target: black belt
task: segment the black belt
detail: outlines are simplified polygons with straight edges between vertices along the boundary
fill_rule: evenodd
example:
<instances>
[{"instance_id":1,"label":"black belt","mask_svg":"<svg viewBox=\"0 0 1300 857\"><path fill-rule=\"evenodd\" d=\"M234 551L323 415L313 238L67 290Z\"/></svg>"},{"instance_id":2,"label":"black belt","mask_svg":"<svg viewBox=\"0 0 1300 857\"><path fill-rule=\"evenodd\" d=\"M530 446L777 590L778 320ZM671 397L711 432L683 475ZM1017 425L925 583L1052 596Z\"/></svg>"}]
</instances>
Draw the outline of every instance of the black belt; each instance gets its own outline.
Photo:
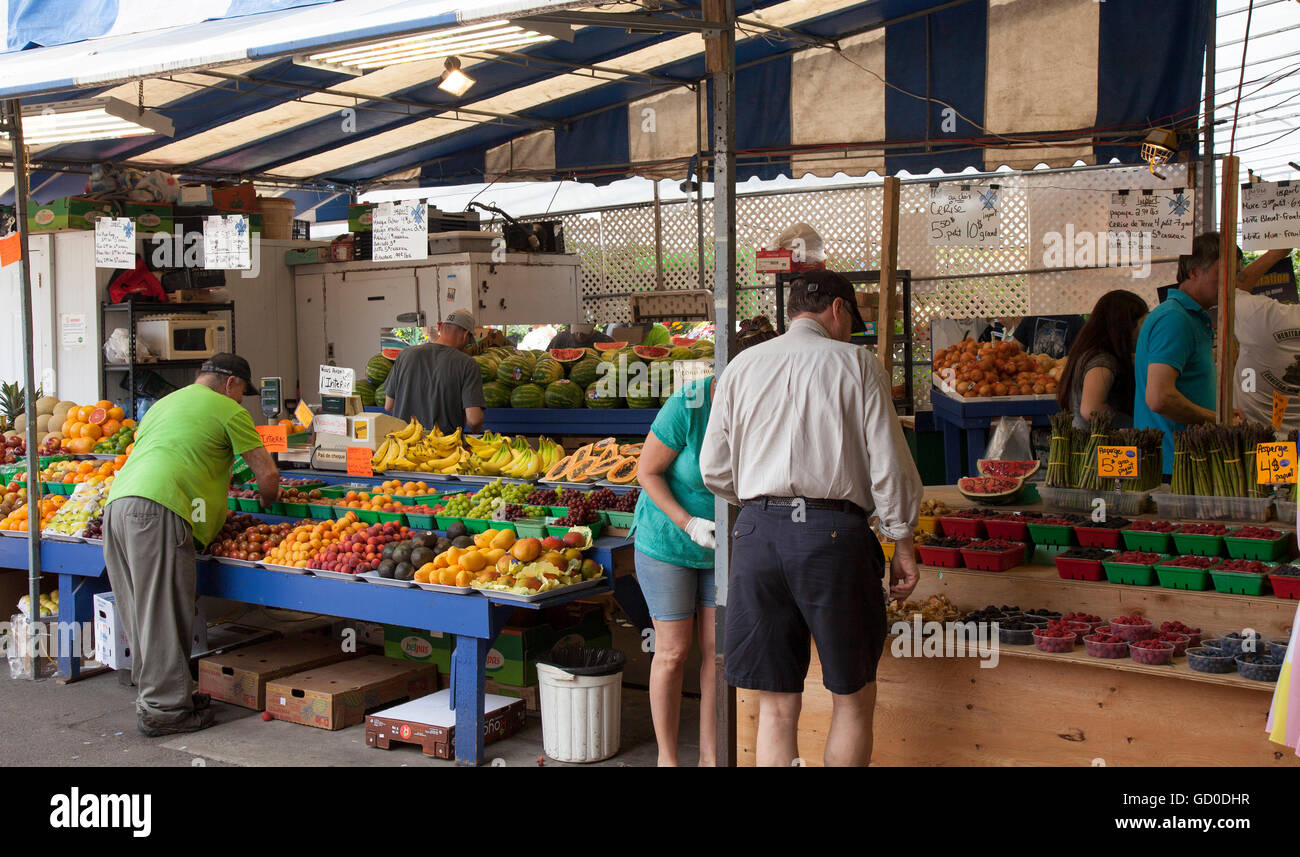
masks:
<instances>
[{"instance_id":1,"label":"black belt","mask_svg":"<svg viewBox=\"0 0 1300 857\"><path fill-rule=\"evenodd\" d=\"M861 507L850 501L792 497L776 497L766 496L742 501L742 506L757 506L765 509L771 506L786 507L792 507L801 505L807 508L865 514Z\"/></svg>"}]
</instances>

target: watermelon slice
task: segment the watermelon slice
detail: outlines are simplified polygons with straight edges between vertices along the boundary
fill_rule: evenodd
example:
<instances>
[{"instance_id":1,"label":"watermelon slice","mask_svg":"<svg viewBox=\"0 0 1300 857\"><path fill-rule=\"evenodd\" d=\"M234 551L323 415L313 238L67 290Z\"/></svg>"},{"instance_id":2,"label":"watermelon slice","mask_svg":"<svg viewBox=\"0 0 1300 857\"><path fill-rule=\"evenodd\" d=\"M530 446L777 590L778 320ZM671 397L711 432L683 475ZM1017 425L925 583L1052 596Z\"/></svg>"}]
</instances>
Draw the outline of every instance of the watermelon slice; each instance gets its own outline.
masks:
<instances>
[{"instance_id":1,"label":"watermelon slice","mask_svg":"<svg viewBox=\"0 0 1300 857\"><path fill-rule=\"evenodd\" d=\"M551 357L563 364L574 363L580 360L586 356L586 351L580 347L573 349L551 349L549 352Z\"/></svg>"},{"instance_id":2,"label":"watermelon slice","mask_svg":"<svg viewBox=\"0 0 1300 857\"><path fill-rule=\"evenodd\" d=\"M606 351L619 350L627 347L629 342L623 341L615 341L613 342L599 342L593 343L593 347L599 351Z\"/></svg>"},{"instance_id":3,"label":"watermelon slice","mask_svg":"<svg viewBox=\"0 0 1300 857\"><path fill-rule=\"evenodd\" d=\"M958 481L957 490L966 498L979 503L994 505L1003 505L1015 502L1020 496L1024 483L1024 479L995 476L978 476L976 477L963 477Z\"/></svg>"},{"instance_id":4,"label":"watermelon slice","mask_svg":"<svg viewBox=\"0 0 1300 857\"><path fill-rule=\"evenodd\" d=\"M672 352L669 348L661 346L648 346L642 345L633 347L633 351L636 356L644 360L653 360L668 356Z\"/></svg>"},{"instance_id":5,"label":"watermelon slice","mask_svg":"<svg viewBox=\"0 0 1300 857\"><path fill-rule=\"evenodd\" d=\"M688 347L696 343L698 339L680 335L675 335L671 337L671 346Z\"/></svg>"},{"instance_id":6,"label":"watermelon slice","mask_svg":"<svg viewBox=\"0 0 1300 857\"><path fill-rule=\"evenodd\" d=\"M1040 462L1036 460L1004 460L982 459L977 461L977 470L981 476L1028 479L1040 469Z\"/></svg>"}]
</instances>

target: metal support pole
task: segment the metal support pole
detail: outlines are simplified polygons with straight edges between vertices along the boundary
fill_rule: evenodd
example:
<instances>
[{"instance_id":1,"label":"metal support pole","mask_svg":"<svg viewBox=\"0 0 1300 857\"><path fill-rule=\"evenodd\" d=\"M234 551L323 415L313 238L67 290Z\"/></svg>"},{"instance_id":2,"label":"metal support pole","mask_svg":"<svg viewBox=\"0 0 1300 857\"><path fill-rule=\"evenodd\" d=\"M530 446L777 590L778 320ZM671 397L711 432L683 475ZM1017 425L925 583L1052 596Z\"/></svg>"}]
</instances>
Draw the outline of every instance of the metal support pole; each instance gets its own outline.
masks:
<instances>
[{"instance_id":1,"label":"metal support pole","mask_svg":"<svg viewBox=\"0 0 1300 857\"><path fill-rule=\"evenodd\" d=\"M1208 26L1204 80L1204 128L1202 140L1202 148L1200 190L1201 232L1215 231L1215 188L1214 137L1216 36L1216 4L1207 4Z\"/></svg>"},{"instance_id":2,"label":"metal support pole","mask_svg":"<svg viewBox=\"0 0 1300 857\"><path fill-rule=\"evenodd\" d=\"M734 85L735 55L735 0L707 0L704 7L706 18L726 22L716 39L706 39L706 62L713 87L714 242L715 376L721 375L736 344L736 244L735 217L736 199L734 149L735 103ZM734 767L736 763L736 690L727 684L725 676L725 626L730 540L735 510L719 497L715 502L716 532L720 535L715 553L716 606L715 617L715 662L717 761L718 766Z\"/></svg>"},{"instance_id":3,"label":"metal support pole","mask_svg":"<svg viewBox=\"0 0 1300 857\"><path fill-rule=\"evenodd\" d=\"M39 457L36 420L36 374L35 370L29 240L26 216L28 203L28 185L26 155L22 127L21 104L17 98L7 102L7 123L14 156L13 167L16 221L19 234L20 257L19 266L23 338L27 459L28 549L28 580L30 629L39 631L41 570L40 557L40 500ZM40 673L33 658L32 679L36 680Z\"/></svg>"},{"instance_id":4,"label":"metal support pole","mask_svg":"<svg viewBox=\"0 0 1300 857\"><path fill-rule=\"evenodd\" d=\"M696 91L696 131L695 138L697 153L696 164L695 195L697 226L697 288L705 289L704 264L705 254L703 209L704 161L703 141L704 137L703 126L703 102L706 95L706 88L701 84ZM686 181L690 183L692 177L688 176Z\"/></svg>"}]
</instances>

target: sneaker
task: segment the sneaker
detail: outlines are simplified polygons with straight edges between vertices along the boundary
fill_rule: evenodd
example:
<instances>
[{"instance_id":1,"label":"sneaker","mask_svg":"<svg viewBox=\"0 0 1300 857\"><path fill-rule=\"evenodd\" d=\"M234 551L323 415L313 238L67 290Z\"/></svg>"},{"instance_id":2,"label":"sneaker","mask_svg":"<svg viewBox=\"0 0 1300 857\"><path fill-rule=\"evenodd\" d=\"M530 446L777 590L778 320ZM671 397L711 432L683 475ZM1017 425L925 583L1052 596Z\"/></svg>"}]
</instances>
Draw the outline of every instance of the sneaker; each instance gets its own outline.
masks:
<instances>
[{"instance_id":1,"label":"sneaker","mask_svg":"<svg viewBox=\"0 0 1300 857\"><path fill-rule=\"evenodd\" d=\"M206 693L196 692L192 694L193 708L197 711L209 708L211 704L211 696Z\"/></svg>"},{"instance_id":2,"label":"sneaker","mask_svg":"<svg viewBox=\"0 0 1300 857\"><path fill-rule=\"evenodd\" d=\"M168 735L196 732L214 725L215 717L213 711L210 708L196 711L171 721L159 721L141 714L138 719L138 730L147 737L160 737Z\"/></svg>"}]
</instances>

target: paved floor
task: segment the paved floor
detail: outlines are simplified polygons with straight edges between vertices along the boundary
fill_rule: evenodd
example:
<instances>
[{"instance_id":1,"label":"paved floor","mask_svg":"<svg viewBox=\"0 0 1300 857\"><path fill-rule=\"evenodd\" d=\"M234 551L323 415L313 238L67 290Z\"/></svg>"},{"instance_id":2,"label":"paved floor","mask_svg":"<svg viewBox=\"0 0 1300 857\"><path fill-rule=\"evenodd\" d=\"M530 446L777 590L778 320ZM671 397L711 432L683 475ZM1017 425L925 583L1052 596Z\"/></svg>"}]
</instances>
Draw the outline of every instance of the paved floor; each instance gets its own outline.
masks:
<instances>
[{"instance_id":1,"label":"paved floor","mask_svg":"<svg viewBox=\"0 0 1300 857\"><path fill-rule=\"evenodd\" d=\"M366 747L362 725L333 732L278 721L264 722L255 711L213 702L218 724L199 733L151 740L137 732L132 702L136 690L120 685L112 672L62 686L52 679L37 682L7 679L0 681L0 721L5 724L6 741L0 742L0 766L187 766L194 765L279 766L311 765L363 767L406 766L453 766L451 762L427 758L415 746L400 746L387 751ZM621 751L601 766L654 766L657 756L646 691L624 687ZM543 752L541 719L532 714L523 732L487 746L487 757L510 766L536 765ZM698 699L683 700L682 720L686 726L680 752L682 765L694 765L698 757ZM545 758L545 765L561 764Z\"/></svg>"}]
</instances>

